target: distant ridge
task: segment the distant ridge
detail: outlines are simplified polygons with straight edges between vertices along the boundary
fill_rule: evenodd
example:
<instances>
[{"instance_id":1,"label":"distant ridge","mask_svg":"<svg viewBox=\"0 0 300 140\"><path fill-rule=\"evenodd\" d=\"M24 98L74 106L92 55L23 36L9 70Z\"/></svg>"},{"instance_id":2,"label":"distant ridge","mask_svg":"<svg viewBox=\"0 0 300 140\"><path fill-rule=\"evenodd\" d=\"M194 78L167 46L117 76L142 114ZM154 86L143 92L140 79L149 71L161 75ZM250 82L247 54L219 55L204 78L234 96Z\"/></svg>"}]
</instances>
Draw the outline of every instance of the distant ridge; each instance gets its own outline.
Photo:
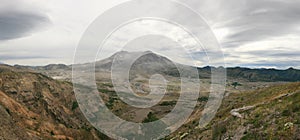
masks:
<instances>
[{"instance_id":1,"label":"distant ridge","mask_svg":"<svg viewBox=\"0 0 300 140\"><path fill-rule=\"evenodd\" d=\"M133 57L137 55L142 55L134 64L133 68L134 68L140 71L149 71L152 73L158 71L171 76L178 76L178 70L173 66L176 64L180 65L188 74L191 69L196 67L181 65L172 61L166 57L157 54L151 51L140 52L136 52L120 51L105 59L96 62L96 70L102 71L110 71L113 62L115 57L118 56L120 61L124 58L129 59L127 58ZM293 82L300 81L300 70L291 67L285 70L258 68L231 67L226 68L227 72L227 79L239 79L254 82L260 81L265 82L273 82L280 81ZM60 71L69 72L72 70L72 65L56 64L52 64L44 66L27 66L15 65L14 67L18 69L28 69L37 71L41 71L49 73L54 72L59 70L61 74L62 72ZM211 66L206 66L204 67L198 67L199 77L202 78L210 78L211 69L219 69ZM85 64L79 64L83 66L89 65L89 63ZM4 63L0 65L5 65Z\"/></svg>"},{"instance_id":2,"label":"distant ridge","mask_svg":"<svg viewBox=\"0 0 300 140\"><path fill-rule=\"evenodd\" d=\"M237 78L241 78L246 79L250 81L264 81L268 82L279 81L286 81L293 82L300 81L300 70L290 68L286 70L268 69L258 69L242 68L236 67L238 68L227 68L227 75L228 77Z\"/></svg>"}]
</instances>

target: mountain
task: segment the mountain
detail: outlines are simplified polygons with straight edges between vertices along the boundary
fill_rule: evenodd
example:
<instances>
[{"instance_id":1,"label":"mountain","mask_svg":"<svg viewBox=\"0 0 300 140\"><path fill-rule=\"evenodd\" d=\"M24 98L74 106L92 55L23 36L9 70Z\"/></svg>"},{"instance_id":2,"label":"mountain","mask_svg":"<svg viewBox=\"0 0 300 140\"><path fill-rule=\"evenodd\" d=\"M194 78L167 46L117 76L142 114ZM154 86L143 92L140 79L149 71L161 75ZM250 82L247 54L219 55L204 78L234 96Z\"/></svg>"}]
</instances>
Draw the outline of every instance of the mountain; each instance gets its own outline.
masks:
<instances>
[{"instance_id":1,"label":"mountain","mask_svg":"<svg viewBox=\"0 0 300 140\"><path fill-rule=\"evenodd\" d=\"M254 69L235 67L237 68L227 68L227 76L234 79L245 79L253 82L262 81L268 82L281 81L286 81L293 82L300 81L300 70L290 68L286 70L267 69Z\"/></svg>"},{"instance_id":2,"label":"mountain","mask_svg":"<svg viewBox=\"0 0 300 140\"><path fill-rule=\"evenodd\" d=\"M42 66L26 66L18 65L14 65L15 68L21 69L25 69L38 70L36 71L41 70L71 70L71 66L70 66L63 64L48 64L50 65Z\"/></svg>"},{"instance_id":3,"label":"mountain","mask_svg":"<svg viewBox=\"0 0 300 140\"><path fill-rule=\"evenodd\" d=\"M196 110L184 125L177 131L165 139L285 139L300 139L299 112L299 96L300 82L288 83L283 83L277 81L299 81L299 70L291 68L286 70L237 68L227 68L227 73L229 81L243 81L243 84L238 83L234 85L226 84L226 96L214 120L206 128L198 128L197 123L202 114L202 110L209 98L210 74L212 69L222 69L222 67L217 68L208 66L207 67L199 68L178 64L163 56L150 52L123 52L117 53L106 59L96 62L96 77L98 77L96 82L99 93L106 105L113 113L126 120L137 122L147 122L159 119L167 114L175 107L180 91L180 82L176 81L181 70L188 74L193 70L199 70L199 77L206 80L201 81L201 90L196 107ZM71 78L72 66L57 64L36 67L16 65L12 66L0 64L0 139L110 139L94 128L84 117L75 98L72 83L68 82ZM117 62L114 65L121 68L131 66L131 58L138 58L132 65L130 73L138 76L132 78L131 85L133 90L142 95L153 89L149 89L149 77L144 77L153 74L157 72L167 77L168 83L167 90L164 98L156 105L148 109L134 108L121 101L115 91L111 80L102 80L110 77L110 70L113 65L113 61ZM87 66L92 65L91 63L78 65L84 69ZM192 92L197 89L190 88L187 92Z\"/></svg>"},{"instance_id":4,"label":"mountain","mask_svg":"<svg viewBox=\"0 0 300 140\"><path fill-rule=\"evenodd\" d=\"M1 65L0 70L0 139L100 139L106 137L92 127L82 114L77 104L73 90L72 84L68 82L57 81L39 73L33 72L30 70L19 69L11 66Z\"/></svg>"},{"instance_id":5,"label":"mountain","mask_svg":"<svg viewBox=\"0 0 300 140\"><path fill-rule=\"evenodd\" d=\"M108 58L96 62L96 71L97 69L104 70L111 70L113 63L117 66L118 65L124 65L122 66L130 65L134 65L131 67L138 68L142 68L146 70L154 69L158 70L162 68L163 68L163 66L167 67L171 67L174 65L172 61L167 58L163 56L158 55L150 51L142 52L133 52L121 51L114 54ZM133 64L131 64L132 62L130 61L135 60Z\"/></svg>"},{"instance_id":6,"label":"mountain","mask_svg":"<svg viewBox=\"0 0 300 140\"><path fill-rule=\"evenodd\" d=\"M120 51L105 59L96 62L95 67L96 72L110 72L114 60L119 62L115 64L115 68L119 67L123 68L129 65L131 59L139 57L133 64L131 68L132 73L136 72L141 73L152 74L156 72L162 74L176 77L180 76L179 72L181 72L183 76L187 76L196 69L195 67L179 64L171 60L166 57L156 54L150 51L142 52L134 52ZM293 82L300 81L300 70L290 68L286 70L268 69L253 69L247 68L235 67L233 68L226 68L227 76L228 79L255 82L263 81L264 82L273 82L280 81ZM52 65L33 67L16 65L15 67L20 69L24 68L29 69L40 72L55 79L71 81L72 65L56 64L50 64ZM207 66L205 67L198 67L199 77L203 79L210 79L211 69L219 69L211 66ZM79 64L83 71L88 66L92 65L90 62L85 64Z\"/></svg>"},{"instance_id":7,"label":"mountain","mask_svg":"<svg viewBox=\"0 0 300 140\"><path fill-rule=\"evenodd\" d=\"M95 67L96 72L110 72L114 60L119 62L115 64L115 69L120 63L119 67L123 68L127 66L133 58L139 57L134 63L131 68L131 71L134 72L150 74L157 73L176 77L180 76L180 71L182 74L182 76L187 76L196 69L195 67L179 64L170 60L166 57L156 54L150 51L142 52L134 52L120 51L105 59L96 62ZM236 67L232 68L226 68L227 76L228 79L243 80L253 82L263 81L264 82L273 82L280 81L293 82L300 81L300 70L290 68L286 70L268 69L253 69L247 68ZM56 64L52 64L45 66L36 66L38 67L27 66L15 65L15 68L20 69L28 69L42 73L46 75L55 79L71 81L72 65ZM208 66L204 67L198 67L199 77L205 79L210 79L211 69L219 69L215 67ZM87 63L79 65L84 69L92 63Z\"/></svg>"}]
</instances>

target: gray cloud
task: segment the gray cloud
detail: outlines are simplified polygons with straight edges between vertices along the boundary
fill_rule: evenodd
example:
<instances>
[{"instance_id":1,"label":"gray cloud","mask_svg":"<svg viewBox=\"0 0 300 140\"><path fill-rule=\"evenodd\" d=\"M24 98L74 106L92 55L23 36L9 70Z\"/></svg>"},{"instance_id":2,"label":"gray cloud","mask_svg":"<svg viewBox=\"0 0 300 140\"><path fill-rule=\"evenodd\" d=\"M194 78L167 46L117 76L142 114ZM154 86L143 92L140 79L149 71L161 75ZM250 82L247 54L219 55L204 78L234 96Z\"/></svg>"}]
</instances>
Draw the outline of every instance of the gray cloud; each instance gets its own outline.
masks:
<instances>
[{"instance_id":1,"label":"gray cloud","mask_svg":"<svg viewBox=\"0 0 300 140\"><path fill-rule=\"evenodd\" d=\"M214 29L222 31L228 31L219 41L225 52L225 58L229 61L226 63L230 66L237 66L239 65L253 67L271 66L280 68L291 67L289 66L299 67L299 61L294 61L299 59L300 50L295 46L300 45L295 38L300 38L299 29L300 31L300 1L296 0L216 0L191 0L183 2L188 4L189 6L201 14ZM186 20L194 20L188 16L187 16ZM256 47L254 48L246 48L242 45L249 45L246 47ZM261 61L262 59L268 60L270 61ZM278 45L280 42L280 50ZM248 52L244 50L252 50ZM270 41L263 43L259 43L261 42ZM203 55L200 52L199 55Z\"/></svg>"},{"instance_id":2,"label":"gray cloud","mask_svg":"<svg viewBox=\"0 0 300 140\"><path fill-rule=\"evenodd\" d=\"M47 15L38 10L34 10L31 6L27 6L26 4L22 5L22 3L17 7L12 6L11 3L15 2L18 2L18 0L13 0L11 1L5 1L0 4L4 4L0 7L0 40L9 40L23 37L27 36L31 34L42 27L50 23L50 21Z\"/></svg>"},{"instance_id":3,"label":"gray cloud","mask_svg":"<svg viewBox=\"0 0 300 140\"><path fill-rule=\"evenodd\" d=\"M275 50L271 51L265 51L267 52L261 51L251 51L244 53L240 53L243 54L250 54L254 56L264 57L267 56L281 58L295 58L300 57L299 53L300 55L300 52L298 51L278 51Z\"/></svg>"},{"instance_id":4,"label":"gray cloud","mask_svg":"<svg viewBox=\"0 0 300 140\"><path fill-rule=\"evenodd\" d=\"M300 1L274 1L269 0L251 1L249 0L246 2L247 6L243 11L240 17L225 24L225 26L233 28L233 32L228 38L229 41L240 41L238 40L245 41L245 40L256 41L266 39L273 37L286 35L287 34L298 34L297 28L300 22L300 8L299 10Z\"/></svg>"},{"instance_id":5,"label":"gray cloud","mask_svg":"<svg viewBox=\"0 0 300 140\"><path fill-rule=\"evenodd\" d=\"M251 51L243 52L233 53L228 52L224 54L225 57L229 57L240 58L240 56L242 56L247 55L252 57L253 58L267 58L265 57L272 58L276 59L275 58L279 60L283 58L300 58L300 51L286 50L272 50L268 51Z\"/></svg>"},{"instance_id":6,"label":"gray cloud","mask_svg":"<svg viewBox=\"0 0 300 140\"><path fill-rule=\"evenodd\" d=\"M12 60L20 60L24 59L22 60L27 59L38 59L49 58L51 57L39 56L28 56L24 55L20 56L19 54L19 56L5 55L0 55L1 61Z\"/></svg>"},{"instance_id":7,"label":"gray cloud","mask_svg":"<svg viewBox=\"0 0 300 140\"><path fill-rule=\"evenodd\" d=\"M228 36L227 35L224 43L223 41L225 47L231 47L238 46L242 44L271 38L278 36L281 36L289 34L295 34L299 35L300 11L300 1L294 0L225 0L200 0L202 1L194 0L191 1L187 1L193 8L205 17L211 25L215 25L219 28L227 28L231 31Z\"/></svg>"},{"instance_id":8,"label":"gray cloud","mask_svg":"<svg viewBox=\"0 0 300 140\"><path fill-rule=\"evenodd\" d=\"M300 50L298 46L300 42L296 40L300 38L300 0L187 0L181 0L186 4L198 12L205 18L216 33L220 35L220 43L223 48L228 66L238 66L261 67L265 66L284 67L300 67L299 58ZM34 56L38 56L33 60L37 60L40 55L49 57L49 63L57 61L72 63L73 54L69 53L73 51L83 31L94 18L102 12L95 10L97 6L86 9L94 5L101 5L103 1L97 1L97 4L81 0L73 5L65 1L50 1L49 9L45 8L48 2L39 3L35 5L38 7L32 7L32 3L22 0L1 0L0 9L0 47L2 54L8 55L9 51L11 56L19 56L24 60L17 61L17 57L0 56L0 62L2 57L8 59L2 62L17 63L36 64L38 61L32 61L23 55ZM1 41L23 37L32 34L50 22L47 14L52 18L53 26L49 32L35 36L29 37L25 40ZM170 13L161 13L180 18L180 20L189 22L193 20L198 20L192 15L185 15L179 16L180 14L176 8L168 7ZM177 56L179 49L172 51L172 44L164 44L158 41L157 46L162 45L166 46L159 51L168 53ZM205 54L201 51L192 53L200 60L205 60ZM42 58L38 63L42 64L46 61ZM196 27L190 27L189 29L201 28L201 25ZM27 52L20 51L20 48L24 48ZM90 12L77 11L83 9ZM45 13L44 9L50 11ZM90 6L84 6L85 3ZM141 30L137 27L135 30ZM6 48L7 52L3 53ZM80 21L87 21L82 23Z\"/></svg>"},{"instance_id":9,"label":"gray cloud","mask_svg":"<svg viewBox=\"0 0 300 140\"><path fill-rule=\"evenodd\" d=\"M227 65L232 66L256 67L273 67L283 69L291 67L300 68L300 60L299 62L300 55L299 57L300 52L298 51L290 51L284 50L278 51L280 50L272 50L268 51L253 51L234 53L225 53L225 57L231 60L227 62ZM251 61L251 63L248 62ZM245 57L240 57L243 56Z\"/></svg>"},{"instance_id":10,"label":"gray cloud","mask_svg":"<svg viewBox=\"0 0 300 140\"><path fill-rule=\"evenodd\" d=\"M300 67L298 65L300 62L300 61L292 61L294 62L288 61L260 61L253 63L249 63L241 64L238 66L245 67L259 67L261 68L272 67L280 69L286 69L292 67L297 68L295 69L299 69Z\"/></svg>"}]
</instances>

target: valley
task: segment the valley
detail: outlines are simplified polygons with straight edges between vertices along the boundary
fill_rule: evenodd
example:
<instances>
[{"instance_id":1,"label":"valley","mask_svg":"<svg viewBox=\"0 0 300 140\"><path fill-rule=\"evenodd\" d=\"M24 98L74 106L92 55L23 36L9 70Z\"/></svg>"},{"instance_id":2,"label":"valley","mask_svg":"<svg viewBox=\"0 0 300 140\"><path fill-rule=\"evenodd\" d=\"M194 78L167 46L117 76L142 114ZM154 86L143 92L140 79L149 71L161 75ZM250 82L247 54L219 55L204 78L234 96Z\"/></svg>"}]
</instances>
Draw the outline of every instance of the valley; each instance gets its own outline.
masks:
<instances>
[{"instance_id":1,"label":"valley","mask_svg":"<svg viewBox=\"0 0 300 140\"><path fill-rule=\"evenodd\" d=\"M160 90L165 86L165 94L159 102L150 108L144 109L131 106L122 101L115 90L115 84L123 82L122 75L114 84L111 78L111 73L112 61L115 56L96 62L95 73L95 80L99 94L109 109L117 116L127 121L143 123L158 120L168 114L175 106L180 95L189 93L198 92L195 87L185 91L188 93L181 93L181 80L186 83L196 83L196 77L189 77L185 75L196 70L200 79L199 84L200 91L196 106L193 113L184 124L176 131L164 139L270 139L300 139L300 103L300 71L292 68L286 70L264 69L232 68L226 68L227 73L226 90L222 104L213 120L205 128L199 128L198 123L202 113L203 109L209 98L211 79L209 78L211 69L220 69L213 67L208 67L198 68L177 64L165 57L152 53L147 52L132 65L128 78L130 83L123 84L130 86L135 93L141 96L147 96L153 89ZM82 113L75 97L72 80L72 66L58 64L36 67L15 65L17 66L12 66L1 64L0 67L0 139L110 139L93 127L86 119ZM167 83L163 86L162 80L151 77L152 75L157 73L163 76ZM130 58L133 54L126 52L120 52L118 55ZM78 67L87 72L91 72L86 67L91 64L82 64ZM177 71L175 64L184 72ZM150 87L154 84L157 87Z\"/></svg>"}]
</instances>

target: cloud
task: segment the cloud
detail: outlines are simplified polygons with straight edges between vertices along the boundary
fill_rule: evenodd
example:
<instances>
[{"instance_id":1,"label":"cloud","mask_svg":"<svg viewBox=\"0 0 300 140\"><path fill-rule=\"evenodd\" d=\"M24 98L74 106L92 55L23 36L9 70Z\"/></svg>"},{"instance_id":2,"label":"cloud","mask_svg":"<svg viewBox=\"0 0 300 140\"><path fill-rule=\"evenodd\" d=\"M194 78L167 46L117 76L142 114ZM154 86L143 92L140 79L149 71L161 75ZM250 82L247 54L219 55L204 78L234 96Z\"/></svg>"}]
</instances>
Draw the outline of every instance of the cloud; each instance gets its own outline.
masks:
<instances>
[{"instance_id":1,"label":"cloud","mask_svg":"<svg viewBox=\"0 0 300 140\"><path fill-rule=\"evenodd\" d=\"M255 0L257 1L249 0L205 0L199 1L193 0L188 2L193 8L205 17L212 26L217 29L225 29L230 30L229 34L223 38L222 42L229 43L234 46L242 45L240 43L245 43L267 39L279 36L283 36L289 34L295 34L299 35L300 11L299 4L300 6L300 1L288 0ZM232 47L228 43L227 46Z\"/></svg>"},{"instance_id":2,"label":"cloud","mask_svg":"<svg viewBox=\"0 0 300 140\"><path fill-rule=\"evenodd\" d=\"M242 54L247 54L257 57L263 57L267 56L271 57L284 58L300 58L299 53L300 55L300 51L283 51L279 52L269 51L266 52L262 51L249 51L245 53L239 53Z\"/></svg>"},{"instance_id":3,"label":"cloud","mask_svg":"<svg viewBox=\"0 0 300 140\"><path fill-rule=\"evenodd\" d=\"M298 69L300 68L298 64L300 63L300 61L257 61L259 62L251 63L244 63L239 65L239 66L244 67L248 67L269 68L286 69L292 67Z\"/></svg>"},{"instance_id":4,"label":"cloud","mask_svg":"<svg viewBox=\"0 0 300 140\"><path fill-rule=\"evenodd\" d=\"M18 56L6 55L2 55L0 56L2 61L3 59L4 61L7 60L14 60L29 59L39 59L44 58L42 59L46 58L50 58L51 57L39 56Z\"/></svg>"},{"instance_id":5,"label":"cloud","mask_svg":"<svg viewBox=\"0 0 300 140\"><path fill-rule=\"evenodd\" d=\"M0 13L0 40L10 40L27 36L31 35L33 33L51 22L47 15L40 10L34 8L34 7L23 2L18 0L14 0L8 1L9 0L5 0L2 2L1 0ZM19 6L14 6L14 5L18 5Z\"/></svg>"},{"instance_id":6,"label":"cloud","mask_svg":"<svg viewBox=\"0 0 300 140\"><path fill-rule=\"evenodd\" d=\"M275 67L299 67L300 41L300 1L296 0L188 0L179 0L186 4L203 16L211 27L224 51L227 66L240 66L259 67L272 65ZM6 50L5 55L20 56L24 56L24 50L28 56L44 56L49 58L16 59L12 57L8 60L2 61L11 64L23 64L42 65L46 63L57 63L56 61L63 63L72 63L74 47L76 46L81 36L90 23L105 10L121 2L111 1L108 2L95 0L88 1L80 0L75 3L69 0L54 1L24 0L1 0L0 8L0 53ZM174 44L167 42L154 42L157 47L157 53L173 55L179 61L190 61L189 57L177 55L184 52L180 47L176 48ZM189 22L193 20L198 20L192 15L181 15L176 7L168 7L170 13L162 13L178 18L182 21ZM122 41L123 37L128 37L132 31L143 32L141 26L136 26L117 36L116 43ZM165 27L160 25L149 29L154 31L160 29L177 37L183 34L180 33L165 31ZM204 52L200 50L196 50L193 54L200 60L205 60L206 56ZM35 33L50 23L49 17L51 17L51 27L45 32ZM182 36L183 40L189 40L189 36ZM15 39L27 36L36 33L35 35L20 39ZM107 56L111 53L112 49L103 55ZM193 29L201 28L201 26L189 27ZM12 40L10 41L1 41L2 40Z\"/></svg>"},{"instance_id":7,"label":"cloud","mask_svg":"<svg viewBox=\"0 0 300 140\"><path fill-rule=\"evenodd\" d=\"M283 1L279 1L261 0L259 1L247 1L247 8L245 8L240 16L234 20L233 20L223 25L232 29L232 33L226 38L230 41L257 41L290 34L298 34L297 28L300 22L300 8L299 10L300 1L289 2Z\"/></svg>"},{"instance_id":8,"label":"cloud","mask_svg":"<svg viewBox=\"0 0 300 140\"><path fill-rule=\"evenodd\" d=\"M195 0L185 1L185 2L204 17L214 32L224 50L226 62L230 66L246 65L252 67L268 66L272 65L279 68L292 66L296 67L300 66L297 60L299 60L300 44L299 40L300 36L299 32L300 28L300 1L288 0L259 0L255 1L247 0L200 0L202 1Z\"/></svg>"}]
</instances>

